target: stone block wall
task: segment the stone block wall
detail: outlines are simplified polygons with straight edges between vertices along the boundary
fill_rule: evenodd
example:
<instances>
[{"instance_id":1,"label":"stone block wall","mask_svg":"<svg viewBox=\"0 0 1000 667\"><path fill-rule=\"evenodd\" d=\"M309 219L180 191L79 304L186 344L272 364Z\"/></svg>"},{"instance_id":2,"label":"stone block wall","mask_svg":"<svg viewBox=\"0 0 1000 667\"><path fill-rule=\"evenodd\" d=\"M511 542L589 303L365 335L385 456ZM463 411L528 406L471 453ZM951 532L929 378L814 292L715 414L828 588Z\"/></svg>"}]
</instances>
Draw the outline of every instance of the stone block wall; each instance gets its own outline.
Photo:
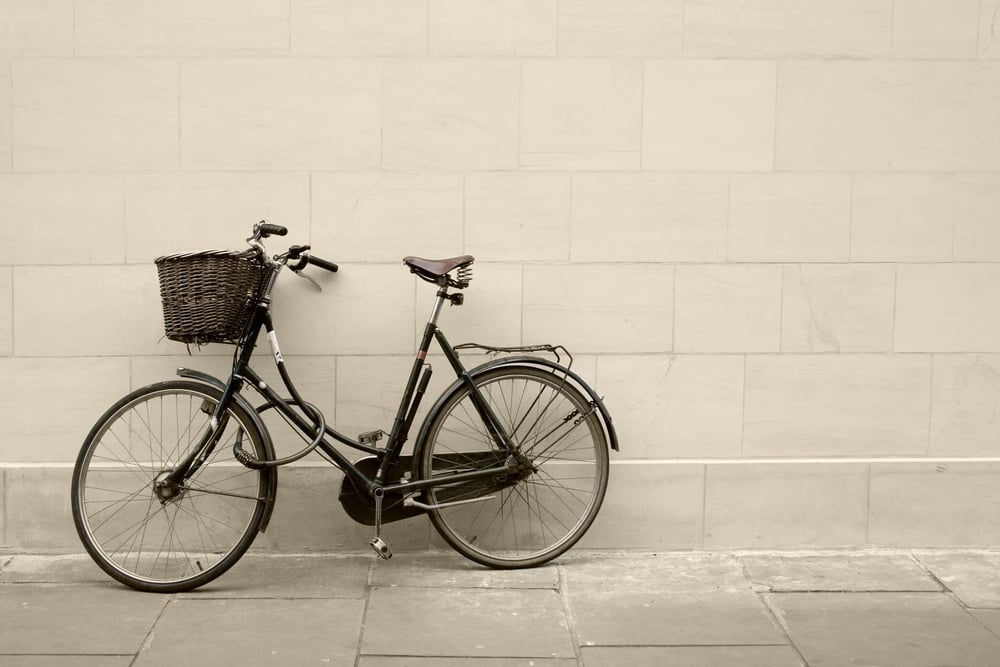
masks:
<instances>
[{"instance_id":1,"label":"stone block wall","mask_svg":"<svg viewBox=\"0 0 1000 667\"><path fill-rule=\"evenodd\" d=\"M996 0L377 0L180 0L0 0L0 548L78 550L69 517L69 471L85 434L104 409L128 390L171 375L179 364L225 374L229 349L208 347L192 356L163 337L153 258L164 253L239 246L260 218L290 227L290 238L343 265L322 294L287 276L275 307L283 349L303 390L347 434L388 426L433 294L401 267L402 256L477 255L476 276L463 309L448 309L441 323L452 339L511 345L558 341L577 353L577 368L604 393L622 436L605 510L585 543L615 549L1000 545L1000 2ZM283 470L278 512L261 546L286 551L361 548L368 530L350 525L335 502L339 474L318 463ZM437 544L423 521L389 527L397 547ZM447 386L441 364L431 390Z\"/></svg>"}]
</instances>

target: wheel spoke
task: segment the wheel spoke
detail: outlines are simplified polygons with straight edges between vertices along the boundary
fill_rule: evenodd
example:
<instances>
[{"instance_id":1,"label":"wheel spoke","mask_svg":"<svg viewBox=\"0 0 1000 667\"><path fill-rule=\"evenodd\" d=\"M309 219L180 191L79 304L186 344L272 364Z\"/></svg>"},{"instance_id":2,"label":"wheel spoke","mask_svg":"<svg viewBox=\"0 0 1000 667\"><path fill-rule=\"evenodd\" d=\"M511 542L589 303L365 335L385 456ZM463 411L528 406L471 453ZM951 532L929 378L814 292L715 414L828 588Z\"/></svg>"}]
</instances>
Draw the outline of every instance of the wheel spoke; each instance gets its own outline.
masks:
<instances>
[{"instance_id":1,"label":"wheel spoke","mask_svg":"<svg viewBox=\"0 0 1000 667\"><path fill-rule=\"evenodd\" d=\"M432 502L481 498L481 502L431 511L431 520L446 541L472 560L495 567L520 567L540 564L561 554L582 536L598 511L606 489L608 468L606 437L599 421L591 416L592 405L559 374L532 368L498 368L484 374L475 381L511 441L522 450L525 462L515 478L485 478L482 482L431 489L427 493ZM457 469L471 470L498 463L484 458L481 454L496 447L466 387L448 400L433 420L422 456L422 474L427 477Z\"/></svg>"},{"instance_id":2,"label":"wheel spoke","mask_svg":"<svg viewBox=\"0 0 1000 667\"><path fill-rule=\"evenodd\" d=\"M251 544L267 501L266 472L241 467L230 455L231 445L239 435L248 451L264 459L260 436L250 417L235 405L223 414L220 429L224 429L214 451L190 479L174 483L166 476L183 456L203 440L209 417L201 408L217 404L221 391L193 382L178 379L135 391L110 410L83 448L74 473L73 513L80 533L89 552L110 575L135 588L165 592L186 590L210 581L230 567Z\"/></svg>"}]
</instances>

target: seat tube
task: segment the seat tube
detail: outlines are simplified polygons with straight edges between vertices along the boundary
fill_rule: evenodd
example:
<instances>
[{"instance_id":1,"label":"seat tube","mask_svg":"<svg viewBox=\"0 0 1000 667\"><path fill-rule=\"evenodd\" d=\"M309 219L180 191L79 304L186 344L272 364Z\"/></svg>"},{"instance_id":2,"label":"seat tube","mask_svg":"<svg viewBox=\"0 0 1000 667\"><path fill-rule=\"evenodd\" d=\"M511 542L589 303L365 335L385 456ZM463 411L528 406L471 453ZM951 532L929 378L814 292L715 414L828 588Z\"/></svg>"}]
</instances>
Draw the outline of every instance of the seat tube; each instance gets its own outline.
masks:
<instances>
[{"instance_id":1,"label":"seat tube","mask_svg":"<svg viewBox=\"0 0 1000 667\"><path fill-rule=\"evenodd\" d=\"M375 481L378 485L382 484L389 469L396 461L408 436L407 415L415 398L419 401L420 396L417 392L418 383L432 339L437 328L436 324L445 300L448 298L447 286L442 286L439 290L427 324L402 397L394 419L392 431L389 438L388 447L392 450L390 454L384 458L375 475Z\"/></svg>"},{"instance_id":2,"label":"seat tube","mask_svg":"<svg viewBox=\"0 0 1000 667\"><path fill-rule=\"evenodd\" d=\"M439 317L445 301L449 298L447 286L443 286L438 290L434 304L422 338L418 350L418 358L421 362L425 359L430 347L431 342L434 337Z\"/></svg>"}]
</instances>

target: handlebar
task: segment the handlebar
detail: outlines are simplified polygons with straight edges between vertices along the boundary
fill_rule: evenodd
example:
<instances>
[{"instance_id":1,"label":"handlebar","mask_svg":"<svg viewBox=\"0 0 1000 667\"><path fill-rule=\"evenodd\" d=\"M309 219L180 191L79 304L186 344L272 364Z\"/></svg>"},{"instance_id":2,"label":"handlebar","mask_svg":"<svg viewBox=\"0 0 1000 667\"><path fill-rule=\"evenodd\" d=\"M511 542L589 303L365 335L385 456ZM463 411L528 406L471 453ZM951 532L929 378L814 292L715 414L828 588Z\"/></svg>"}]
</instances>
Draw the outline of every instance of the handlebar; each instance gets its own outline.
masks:
<instances>
[{"instance_id":1,"label":"handlebar","mask_svg":"<svg viewBox=\"0 0 1000 667\"><path fill-rule=\"evenodd\" d=\"M260 238L267 238L272 235L279 236L287 236L288 230L286 227L262 221L255 226L255 235Z\"/></svg>"},{"instance_id":2,"label":"handlebar","mask_svg":"<svg viewBox=\"0 0 1000 667\"><path fill-rule=\"evenodd\" d=\"M308 263L323 269L327 271L335 273L339 271L339 267L336 263L311 255L307 256Z\"/></svg>"},{"instance_id":3,"label":"handlebar","mask_svg":"<svg viewBox=\"0 0 1000 667\"><path fill-rule=\"evenodd\" d=\"M289 268L297 273L303 270L307 264L311 264L327 271L335 273L339 271L339 266L335 263L309 254L310 245L292 245L285 254L275 256L275 260L283 265L292 260L296 261ZM266 252L259 240L273 235L278 236L286 236L289 230L284 226L268 223L263 220L253 226L254 236L247 240L266 262Z\"/></svg>"}]
</instances>

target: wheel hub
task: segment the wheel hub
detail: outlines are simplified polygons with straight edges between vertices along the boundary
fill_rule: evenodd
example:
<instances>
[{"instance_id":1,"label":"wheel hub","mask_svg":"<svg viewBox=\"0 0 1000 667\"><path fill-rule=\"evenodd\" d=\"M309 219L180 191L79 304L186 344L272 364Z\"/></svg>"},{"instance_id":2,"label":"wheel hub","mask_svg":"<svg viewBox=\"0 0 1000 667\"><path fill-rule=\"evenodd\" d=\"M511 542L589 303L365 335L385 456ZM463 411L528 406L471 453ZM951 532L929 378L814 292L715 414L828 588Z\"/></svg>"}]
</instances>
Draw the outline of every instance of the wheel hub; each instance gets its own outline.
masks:
<instances>
[{"instance_id":1,"label":"wheel hub","mask_svg":"<svg viewBox=\"0 0 1000 667\"><path fill-rule=\"evenodd\" d=\"M162 504L178 500L185 492L185 488L178 483L167 479L171 471L163 471L156 479L153 484L153 491Z\"/></svg>"}]
</instances>

